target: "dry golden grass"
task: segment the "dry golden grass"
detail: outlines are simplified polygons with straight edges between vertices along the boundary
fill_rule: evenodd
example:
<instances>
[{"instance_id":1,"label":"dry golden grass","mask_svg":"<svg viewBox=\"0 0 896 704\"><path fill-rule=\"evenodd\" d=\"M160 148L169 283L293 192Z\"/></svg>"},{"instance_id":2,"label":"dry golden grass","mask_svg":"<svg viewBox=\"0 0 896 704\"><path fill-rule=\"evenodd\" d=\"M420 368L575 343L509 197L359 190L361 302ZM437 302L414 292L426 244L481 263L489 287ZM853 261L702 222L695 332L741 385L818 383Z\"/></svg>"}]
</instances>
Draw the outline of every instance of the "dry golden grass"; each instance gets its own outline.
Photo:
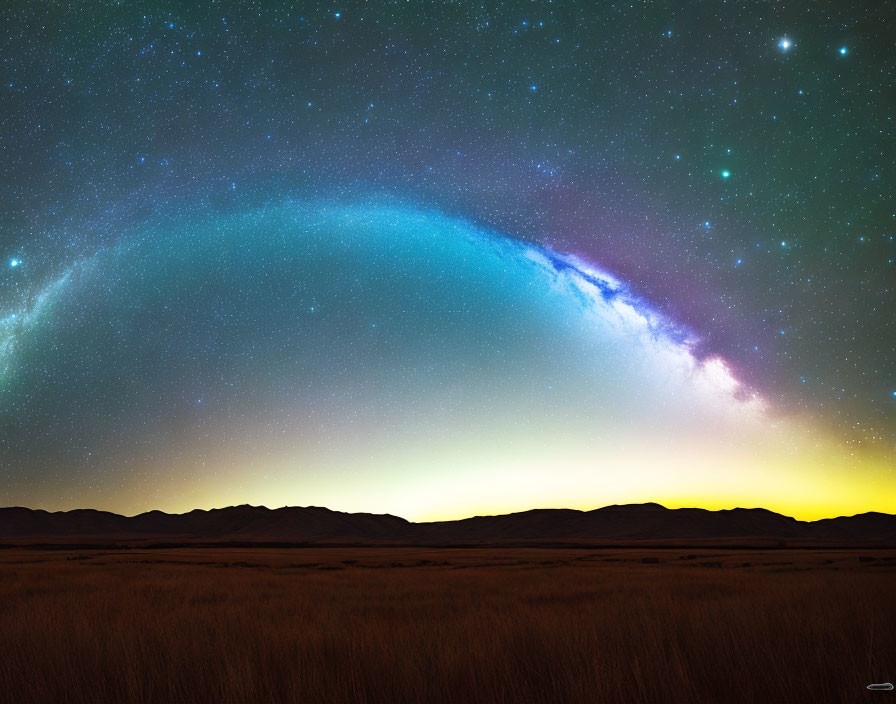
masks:
<instances>
[{"instance_id":1,"label":"dry golden grass","mask_svg":"<svg viewBox=\"0 0 896 704\"><path fill-rule=\"evenodd\" d=\"M866 692L866 684L896 678L896 562L888 551L861 552L485 549L318 549L203 549L51 552L16 550L0 551L0 702L243 702L776 702L848 702L887 698L889 694Z\"/></svg>"}]
</instances>

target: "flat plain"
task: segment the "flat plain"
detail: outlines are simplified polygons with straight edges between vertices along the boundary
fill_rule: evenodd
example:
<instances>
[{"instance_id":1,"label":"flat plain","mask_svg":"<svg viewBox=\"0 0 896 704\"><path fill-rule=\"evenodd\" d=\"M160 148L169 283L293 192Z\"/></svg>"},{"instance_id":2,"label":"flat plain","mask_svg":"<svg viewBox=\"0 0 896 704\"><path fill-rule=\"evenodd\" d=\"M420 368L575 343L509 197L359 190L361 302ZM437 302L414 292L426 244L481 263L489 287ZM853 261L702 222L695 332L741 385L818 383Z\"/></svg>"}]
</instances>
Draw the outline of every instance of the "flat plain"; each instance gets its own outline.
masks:
<instances>
[{"instance_id":1,"label":"flat plain","mask_svg":"<svg viewBox=\"0 0 896 704\"><path fill-rule=\"evenodd\" d=\"M866 691L866 684L896 679L896 550L525 548L184 548L168 549L64 550L0 549L0 702L125 702L331 702L335 703L466 702L842 702L884 700L892 693Z\"/></svg>"}]
</instances>

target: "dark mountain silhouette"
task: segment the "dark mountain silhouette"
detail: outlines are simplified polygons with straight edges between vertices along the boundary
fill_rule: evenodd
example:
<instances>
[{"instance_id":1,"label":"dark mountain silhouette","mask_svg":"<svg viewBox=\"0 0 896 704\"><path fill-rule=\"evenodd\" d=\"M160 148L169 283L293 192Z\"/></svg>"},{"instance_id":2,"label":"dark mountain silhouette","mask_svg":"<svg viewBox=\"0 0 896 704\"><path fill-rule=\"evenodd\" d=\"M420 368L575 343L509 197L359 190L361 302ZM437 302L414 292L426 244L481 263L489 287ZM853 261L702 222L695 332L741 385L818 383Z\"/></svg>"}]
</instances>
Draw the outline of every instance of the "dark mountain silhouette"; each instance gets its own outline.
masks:
<instances>
[{"instance_id":1,"label":"dark mountain silhouette","mask_svg":"<svg viewBox=\"0 0 896 704\"><path fill-rule=\"evenodd\" d=\"M804 522L763 509L736 509L715 511L695 508L669 509L654 503L609 506L591 511L564 509L539 509L503 515L475 517L452 521L412 523L398 516L340 512L318 507L288 507L273 509L246 505L176 514L153 511L130 517L89 509L54 512L17 507L0 508L0 542L188 542L326 542L430 544L528 543L561 542L654 543L671 542L696 543L789 544L793 545L826 544L896 545L896 515L874 513Z\"/></svg>"},{"instance_id":2,"label":"dark mountain silhouette","mask_svg":"<svg viewBox=\"0 0 896 704\"><path fill-rule=\"evenodd\" d=\"M88 538L121 539L148 537L152 538L234 540L283 539L306 541L334 539L392 540L406 538L410 523L404 519L388 515L342 513L319 507L287 507L273 510L263 507L241 506L207 510L196 509L185 514L169 514L159 511L152 511L131 517L100 511L85 509L62 512L49 512L18 507L0 509L0 539L17 538Z\"/></svg>"}]
</instances>

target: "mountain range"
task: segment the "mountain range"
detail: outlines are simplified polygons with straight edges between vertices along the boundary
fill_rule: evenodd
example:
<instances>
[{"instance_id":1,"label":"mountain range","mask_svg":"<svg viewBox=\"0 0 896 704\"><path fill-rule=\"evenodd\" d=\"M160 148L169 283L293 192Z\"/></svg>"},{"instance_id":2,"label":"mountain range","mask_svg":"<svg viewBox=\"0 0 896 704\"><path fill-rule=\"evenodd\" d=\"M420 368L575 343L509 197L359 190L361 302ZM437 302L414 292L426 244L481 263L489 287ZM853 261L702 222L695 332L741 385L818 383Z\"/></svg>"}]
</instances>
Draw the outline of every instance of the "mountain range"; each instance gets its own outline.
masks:
<instances>
[{"instance_id":1,"label":"mountain range","mask_svg":"<svg viewBox=\"0 0 896 704\"><path fill-rule=\"evenodd\" d=\"M669 509L654 503L609 506L589 511L566 509L539 509L502 515L472 517L460 520L415 523L389 514L345 513L319 507L286 507L275 509L245 505L177 514L152 511L129 517L91 509L51 512L20 507L0 508L0 543L150 543L154 542L177 543L300 543L407 544L434 545L581 543L633 544L704 543L759 545L810 545L817 544L896 545L896 515L873 512L809 522L801 521L759 508L714 511L696 508Z\"/></svg>"}]
</instances>

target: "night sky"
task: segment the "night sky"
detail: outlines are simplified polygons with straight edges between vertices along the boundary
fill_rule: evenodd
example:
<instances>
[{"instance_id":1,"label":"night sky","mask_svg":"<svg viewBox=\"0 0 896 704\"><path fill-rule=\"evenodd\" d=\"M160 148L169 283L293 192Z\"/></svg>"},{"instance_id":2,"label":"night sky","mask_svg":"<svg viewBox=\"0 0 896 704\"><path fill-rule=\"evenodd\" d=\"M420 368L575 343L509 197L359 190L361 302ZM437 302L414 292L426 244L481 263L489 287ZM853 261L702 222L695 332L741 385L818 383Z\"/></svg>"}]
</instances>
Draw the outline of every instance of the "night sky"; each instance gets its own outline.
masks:
<instances>
[{"instance_id":1,"label":"night sky","mask_svg":"<svg viewBox=\"0 0 896 704\"><path fill-rule=\"evenodd\" d=\"M761 506L805 519L896 508L896 57L893 26L876 3L566 3L373 2L365 4L12 2L0 10L0 504L57 509L92 507L127 513L240 504L315 505L433 519L552 506L580 508L644 501L707 507Z\"/></svg>"}]
</instances>

